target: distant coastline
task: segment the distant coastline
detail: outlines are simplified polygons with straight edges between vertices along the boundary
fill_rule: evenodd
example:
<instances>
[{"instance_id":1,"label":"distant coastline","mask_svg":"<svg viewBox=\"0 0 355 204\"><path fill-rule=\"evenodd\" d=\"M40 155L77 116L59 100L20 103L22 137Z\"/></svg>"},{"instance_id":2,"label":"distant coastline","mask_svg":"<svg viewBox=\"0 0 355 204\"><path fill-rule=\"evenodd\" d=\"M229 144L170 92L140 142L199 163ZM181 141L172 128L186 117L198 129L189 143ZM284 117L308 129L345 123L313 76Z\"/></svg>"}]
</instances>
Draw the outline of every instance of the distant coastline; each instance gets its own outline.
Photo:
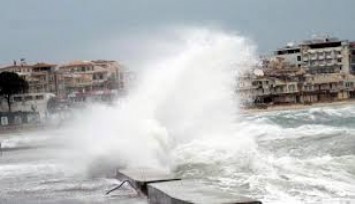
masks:
<instances>
[{"instance_id":1,"label":"distant coastline","mask_svg":"<svg viewBox=\"0 0 355 204\"><path fill-rule=\"evenodd\" d=\"M243 113L249 114L256 113L276 112L290 111L297 110L303 110L315 108L332 107L338 107L351 105L355 105L355 100L353 99L351 100L340 101L330 102L325 102L310 104L312 105L306 104L298 104L280 105L276 105L268 106L265 108L242 108L241 111Z\"/></svg>"}]
</instances>

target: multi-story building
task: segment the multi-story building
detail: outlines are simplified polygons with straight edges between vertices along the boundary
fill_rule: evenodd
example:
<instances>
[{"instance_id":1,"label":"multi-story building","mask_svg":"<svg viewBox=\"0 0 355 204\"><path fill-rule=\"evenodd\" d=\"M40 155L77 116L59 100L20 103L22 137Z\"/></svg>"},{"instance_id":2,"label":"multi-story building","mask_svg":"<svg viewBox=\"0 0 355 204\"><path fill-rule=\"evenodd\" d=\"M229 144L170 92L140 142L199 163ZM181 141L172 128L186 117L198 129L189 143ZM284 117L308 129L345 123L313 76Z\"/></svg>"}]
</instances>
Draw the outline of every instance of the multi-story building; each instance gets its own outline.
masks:
<instances>
[{"instance_id":1,"label":"multi-story building","mask_svg":"<svg viewBox=\"0 0 355 204\"><path fill-rule=\"evenodd\" d=\"M22 59L20 63L14 62L12 65L1 68L0 72L7 71L17 73L27 81L29 85L29 93L53 93L58 97L63 99L74 94L79 93L83 96L105 92L111 92L111 90L118 90L123 89L125 85L123 68L118 62L106 60L86 61L78 61L58 66L54 64L44 63L28 64Z\"/></svg>"},{"instance_id":2,"label":"multi-story building","mask_svg":"<svg viewBox=\"0 0 355 204\"><path fill-rule=\"evenodd\" d=\"M350 64L350 72L353 74L355 74L355 42L351 42L350 44L349 42L349 50L350 60L349 58Z\"/></svg>"},{"instance_id":3,"label":"multi-story building","mask_svg":"<svg viewBox=\"0 0 355 204\"><path fill-rule=\"evenodd\" d=\"M32 70L27 80L29 84L29 92L32 93L56 93L55 74L55 69L57 65L53 64L43 63L37 63L33 65L32 66Z\"/></svg>"},{"instance_id":4,"label":"multi-story building","mask_svg":"<svg viewBox=\"0 0 355 204\"><path fill-rule=\"evenodd\" d=\"M58 68L58 72L62 75L65 91L64 95L68 96L74 101L85 101L92 98L100 98L100 99L113 97L113 90L118 90L124 87L123 80L120 79L123 77L121 68L119 64L114 61L99 60L97 61L77 61L63 65Z\"/></svg>"},{"instance_id":5,"label":"multi-story building","mask_svg":"<svg viewBox=\"0 0 355 204\"><path fill-rule=\"evenodd\" d=\"M28 82L29 86L29 92L32 93L40 93L51 92L55 93L55 88L53 73L55 69L56 65L55 64L39 63L32 65L27 64L23 61L19 64L17 64L15 60L13 64L14 65L7 66L0 69L0 72L8 71L9 72L14 72L25 79Z\"/></svg>"},{"instance_id":6,"label":"multi-story building","mask_svg":"<svg viewBox=\"0 0 355 204\"><path fill-rule=\"evenodd\" d=\"M306 69L309 73L313 74L326 73L350 73L349 52L349 42L347 41L340 40L336 38L320 38L312 40L305 41L300 45L301 49L301 57L303 61L302 67Z\"/></svg>"},{"instance_id":7,"label":"multi-story building","mask_svg":"<svg viewBox=\"0 0 355 204\"><path fill-rule=\"evenodd\" d=\"M274 69L293 68L302 68L306 70L306 72L313 74L328 73L343 73L347 74L353 72L351 68L354 68L354 74L355 72L355 56L353 59L349 56L355 55L355 44L349 42L345 40L340 40L336 38L323 37L321 38L316 38L311 40L307 40L299 44L290 44L287 46L279 49L275 51L273 56L269 60L268 66Z\"/></svg>"},{"instance_id":8,"label":"multi-story building","mask_svg":"<svg viewBox=\"0 0 355 204\"><path fill-rule=\"evenodd\" d=\"M243 76L239 77L238 78L238 82L236 90L237 94L238 92L239 99L241 104L245 106L249 106L255 103L254 102L254 101L257 94L257 86L254 84L253 83L257 77L252 74L244 74Z\"/></svg>"},{"instance_id":9,"label":"multi-story building","mask_svg":"<svg viewBox=\"0 0 355 204\"><path fill-rule=\"evenodd\" d=\"M282 66L295 67L301 67L302 63L301 51L301 47L298 45L289 44L288 46L279 49L274 52L274 56L271 61L275 63L278 61L280 65L280 61L281 62L285 65Z\"/></svg>"},{"instance_id":10,"label":"multi-story building","mask_svg":"<svg viewBox=\"0 0 355 204\"><path fill-rule=\"evenodd\" d=\"M96 66L97 66L101 67L105 69L109 75L109 86L112 88L116 88L121 89L125 88L125 74L124 69L122 65L116 61L110 60L92 60L94 61L90 61Z\"/></svg>"},{"instance_id":11,"label":"multi-story building","mask_svg":"<svg viewBox=\"0 0 355 204\"><path fill-rule=\"evenodd\" d=\"M280 104L309 103L334 101L345 100L349 98L355 98L355 75L351 75L355 73L355 43L350 43L346 41L335 38L320 38L311 40L296 45L291 44L275 51L273 56L263 61L262 69L265 75L252 77L252 84L255 89L248 89L253 91L253 95L254 103ZM239 86L239 93L242 90ZM246 97L248 94L243 93Z\"/></svg>"}]
</instances>

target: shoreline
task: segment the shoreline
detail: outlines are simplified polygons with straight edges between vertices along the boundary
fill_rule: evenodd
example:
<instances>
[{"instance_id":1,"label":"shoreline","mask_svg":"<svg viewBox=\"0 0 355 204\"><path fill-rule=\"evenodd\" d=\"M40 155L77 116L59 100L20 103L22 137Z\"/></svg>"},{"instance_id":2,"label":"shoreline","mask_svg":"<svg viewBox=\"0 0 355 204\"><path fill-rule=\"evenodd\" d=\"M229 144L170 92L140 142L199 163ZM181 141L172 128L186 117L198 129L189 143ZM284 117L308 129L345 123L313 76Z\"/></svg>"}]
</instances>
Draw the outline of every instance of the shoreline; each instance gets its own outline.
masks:
<instances>
[{"instance_id":1,"label":"shoreline","mask_svg":"<svg viewBox=\"0 0 355 204\"><path fill-rule=\"evenodd\" d=\"M355 99L351 100L331 102L327 102L315 103L311 105L298 104L282 105L276 105L270 106L264 109L262 108L242 108L240 109L240 113L245 115L249 115L261 113L284 112L288 111L305 110L315 108L341 107L346 106L355 105ZM43 124L22 124L22 125L0 126L0 134L18 133L31 131L42 130L47 130L52 128L56 126L52 126Z\"/></svg>"},{"instance_id":2,"label":"shoreline","mask_svg":"<svg viewBox=\"0 0 355 204\"><path fill-rule=\"evenodd\" d=\"M243 108L241 109L241 113L246 114L265 113L274 112L281 112L299 110L305 110L313 108L333 107L338 107L350 105L355 105L355 100L347 100L345 101L327 102L315 103L311 105L298 104L282 105L276 105L265 108L267 109L257 108Z\"/></svg>"}]
</instances>

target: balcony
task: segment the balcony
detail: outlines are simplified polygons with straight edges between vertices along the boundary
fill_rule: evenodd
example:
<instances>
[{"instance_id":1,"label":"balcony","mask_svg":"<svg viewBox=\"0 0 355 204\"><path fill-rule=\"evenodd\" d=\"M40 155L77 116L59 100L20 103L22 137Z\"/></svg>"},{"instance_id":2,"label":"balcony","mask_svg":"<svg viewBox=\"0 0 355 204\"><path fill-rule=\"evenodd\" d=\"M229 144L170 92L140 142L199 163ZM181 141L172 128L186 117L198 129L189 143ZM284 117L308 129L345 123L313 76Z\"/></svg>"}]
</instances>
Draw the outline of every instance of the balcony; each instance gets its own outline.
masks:
<instances>
[{"instance_id":1,"label":"balcony","mask_svg":"<svg viewBox=\"0 0 355 204\"><path fill-rule=\"evenodd\" d=\"M326 65L331 66L331 65L335 65L334 61L330 60L331 61L326 61Z\"/></svg>"},{"instance_id":2,"label":"balcony","mask_svg":"<svg viewBox=\"0 0 355 204\"><path fill-rule=\"evenodd\" d=\"M302 91L307 93L310 92L314 92L316 90L313 88L309 89L305 89Z\"/></svg>"},{"instance_id":3,"label":"balcony","mask_svg":"<svg viewBox=\"0 0 355 204\"><path fill-rule=\"evenodd\" d=\"M337 88L333 88L329 90L331 93L336 93L340 91L342 89L335 87Z\"/></svg>"},{"instance_id":4,"label":"balcony","mask_svg":"<svg viewBox=\"0 0 355 204\"><path fill-rule=\"evenodd\" d=\"M326 55L326 59L332 59L333 58L332 55Z\"/></svg>"}]
</instances>

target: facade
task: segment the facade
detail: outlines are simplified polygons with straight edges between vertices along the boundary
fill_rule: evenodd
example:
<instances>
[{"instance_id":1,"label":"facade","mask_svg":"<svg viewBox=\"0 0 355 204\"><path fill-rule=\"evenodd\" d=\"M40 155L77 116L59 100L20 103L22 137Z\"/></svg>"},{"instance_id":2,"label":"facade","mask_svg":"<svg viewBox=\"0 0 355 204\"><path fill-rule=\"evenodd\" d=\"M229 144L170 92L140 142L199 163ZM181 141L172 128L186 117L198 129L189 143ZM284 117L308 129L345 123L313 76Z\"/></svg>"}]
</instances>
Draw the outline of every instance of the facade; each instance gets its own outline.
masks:
<instances>
[{"instance_id":1,"label":"facade","mask_svg":"<svg viewBox=\"0 0 355 204\"><path fill-rule=\"evenodd\" d=\"M345 73L347 74L354 71L355 73L355 57L352 58L351 56L355 56L355 43L349 43L349 41L344 40L340 40L336 38L323 37L321 38L316 38L311 40L307 40L297 45L291 44L285 47L279 49L275 51L273 56L269 60L268 66L272 67L273 69L296 68L301 68L305 69L309 73L313 74L326 73Z\"/></svg>"},{"instance_id":2,"label":"facade","mask_svg":"<svg viewBox=\"0 0 355 204\"><path fill-rule=\"evenodd\" d=\"M349 58L350 64L350 72L351 74L355 74L355 42L351 42L350 44L349 42L349 50L350 60Z\"/></svg>"},{"instance_id":3,"label":"facade","mask_svg":"<svg viewBox=\"0 0 355 204\"><path fill-rule=\"evenodd\" d=\"M246 75L239 77L237 87L237 93L239 94L240 100L241 103L246 106L249 106L253 104L256 96L257 94L257 86L253 83L255 80L256 76L254 76L251 74L246 74Z\"/></svg>"},{"instance_id":4,"label":"facade","mask_svg":"<svg viewBox=\"0 0 355 204\"><path fill-rule=\"evenodd\" d=\"M242 99L242 101L252 100L253 105L262 104L272 105L285 104L309 104L321 102L333 102L351 99L355 99L355 76L351 75L346 75L339 73L332 73L330 74L318 74L314 75L308 74L298 75L300 76L284 77L265 76L259 77L255 76L250 78L252 85L246 89L239 86L237 87L237 91Z\"/></svg>"},{"instance_id":5,"label":"facade","mask_svg":"<svg viewBox=\"0 0 355 204\"><path fill-rule=\"evenodd\" d=\"M297 45L290 44L283 48L276 50L271 58L263 61L261 69L265 73L261 76L250 77L253 88L247 90L252 90L250 94L244 93L245 89L237 86L237 92L242 93L241 96L246 97L252 96L255 105L260 104L274 105L281 104L309 104L321 102L333 102L351 99L355 99L355 42L326 37L309 40Z\"/></svg>"},{"instance_id":6,"label":"facade","mask_svg":"<svg viewBox=\"0 0 355 204\"><path fill-rule=\"evenodd\" d=\"M14 72L16 73L27 81L29 85L29 92L32 93L41 93L50 92L55 93L56 87L55 88L54 77L54 71L56 66L55 64L39 63L32 65L27 64L23 61L19 64L17 64L15 60L13 64L14 65L7 66L3 68L0 69L0 72L6 71L10 72Z\"/></svg>"},{"instance_id":7,"label":"facade","mask_svg":"<svg viewBox=\"0 0 355 204\"><path fill-rule=\"evenodd\" d=\"M13 112L28 112L39 113L40 117L44 118L47 111L47 106L48 102L50 99L55 97L55 95L50 93L29 93L25 94L17 94L12 96L10 100L11 100L12 113ZM7 100L3 99L0 99L0 112L9 112L8 107Z\"/></svg>"},{"instance_id":8,"label":"facade","mask_svg":"<svg viewBox=\"0 0 355 204\"><path fill-rule=\"evenodd\" d=\"M33 65L32 66L32 70L27 80L29 84L29 92L32 93L56 93L56 88L55 79L54 74L55 76L55 67L58 65L53 64L41 63L37 63Z\"/></svg>"},{"instance_id":9,"label":"facade","mask_svg":"<svg viewBox=\"0 0 355 204\"><path fill-rule=\"evenodd\" d=\"M302 65L301 47L297 45L297 47L291 44L287 46L279 49L274 52L274 56L272 61L278 60L279 61L284 61L285 65L287 65L290 67L301 67Z\"/></svg>"},{"instance_id":10,"label":"facade","mask_svg":"<svg viewBox=\"0 0 355 204\"><path fill-rule=\"evenodd\" d=\"M337 38L323 38L307 41L305 41L300 45L301 49L301 57L303 61L303 66L308 72L312 74L325 73L346 73L346 74L350 73L349 54L349 42L347 41L338 40Z\"/></svg>"},{"instance_id":11,"label":"facade","mask_svg":"<svg viewBox=\"0 0 355 204\"><path fill-rule=\"evenodd\" d=\"M79 95L83 98L98 94L104 91L107 93L111 90L117 90L123 88L123 80L121 80L123 73L120 69L121 67L117 62L113 61L97 60L99 61L78 61L63 65L59 67L57 72L60 73L64 86L65 93L62 94L62 95L74 97L73 96Z\"/></svg>"},{"instance_id":12,"label":"facade","mask_svg":"<svg viewBox=\"0 0 355 204\"><path fill-rule=\"evenodd\" d=\"M7 71L17 73L27 81L29 85L28 93L53 93L60 99L66 99L70 96L80 95L82 97L94 95L97 97L101 93L105 93L102 95L107 95L107 93L115 93L111 90L122 91L125 87L125 78L122 66L118 62L110 60L78 61L73 62L59 66L55 64L44 63L28 64L22 59L20 63L14 62L12 65L0 68L0 72Z\"/></svg>"}]
</instances>

